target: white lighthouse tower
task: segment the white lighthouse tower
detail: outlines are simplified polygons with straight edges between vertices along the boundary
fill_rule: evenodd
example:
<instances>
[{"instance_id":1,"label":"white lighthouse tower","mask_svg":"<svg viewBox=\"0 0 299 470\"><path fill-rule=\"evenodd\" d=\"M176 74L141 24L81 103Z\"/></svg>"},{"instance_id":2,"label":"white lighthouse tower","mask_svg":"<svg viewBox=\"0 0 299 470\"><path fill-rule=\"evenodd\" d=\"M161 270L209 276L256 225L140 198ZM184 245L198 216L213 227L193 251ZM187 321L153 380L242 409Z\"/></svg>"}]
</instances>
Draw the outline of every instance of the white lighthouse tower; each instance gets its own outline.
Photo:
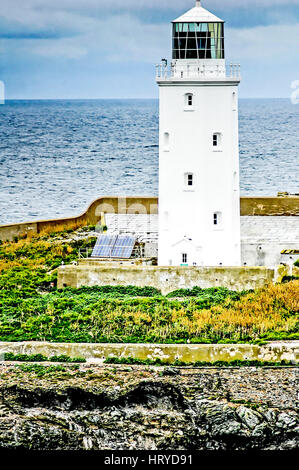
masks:
<instances>
[{"instance_id":1,"label":"white lighthouse tower","mask_svg":"<svg viewBox=\"0 0 299 470\"><path fill-rule=\"evenodd\" d=\"M164 266L236 266L241 265L240 233L239 156L238 133L238 86L240 82L240 71L237 65L226 66L224 50L224 22L201 6L201 2L196 0L196 6L173 22L173 43L172 60L169 65L165 59L157 68L157 81L160 93L160 140L159 163L159 255L158 264Z\"/></svg>"}]
</instances>

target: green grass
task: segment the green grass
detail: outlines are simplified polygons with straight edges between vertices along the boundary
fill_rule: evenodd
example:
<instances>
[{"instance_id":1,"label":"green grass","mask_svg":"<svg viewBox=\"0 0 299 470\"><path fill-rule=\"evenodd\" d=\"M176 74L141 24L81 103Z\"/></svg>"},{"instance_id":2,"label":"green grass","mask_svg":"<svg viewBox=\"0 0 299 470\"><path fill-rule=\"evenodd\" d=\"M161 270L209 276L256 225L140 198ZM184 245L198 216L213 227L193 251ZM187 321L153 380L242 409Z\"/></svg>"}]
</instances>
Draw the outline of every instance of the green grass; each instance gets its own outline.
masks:
<instances>
[{"instance_id":1,"label":"green grass","mask_svg":"<svg viewBox=\"0 0 299 470\"><path fill-rule=\"evenodd\" d=\"M164 297L158 289L151 287L117 286L83 287L79 289L71 289L57 290L57 267L63 262L67 264L77 259L79 249L93 246L95 239L66 242L57 242L57 232L8 243L0 243L0 341L33 341L107 343L187 343L195 344L228 343L257 343L269 340L299 339L298 328L298 302L293 300L299 297L299 281L287 282L280 287L270 287L263 291L237 292L222 288L203 289L198 287L177 290Z\"/></svg>"},{"instance_id":2,"label":"green grass","mask_svg":"<svg viewBox=\"0 0 299 470\"><path fill-rule=\"evenodd\" d=\"M24 354L4 353L4 361L21 362L46 362L77 363L86 363L86 359L80 357L76 357L72 358L66 355L52 356L50 358L41 354L37 354L31 355Z\"/></svg>"},{"instance_id":3,"label":"green grass","mask_svg":"<svg viewBox=\"0 0 299 470\"><path fill-rule=\"evenodd\" d=\"M183 362L178 360L172 363L167 363L161 359L149 360L151 359L142 360L131 357L126 358L110 357L104 361L105 364L142 365L152 366L185 367L242 367L273 367L290 366L294 367L294 365L289 361L274 362L268 361L259 361L255 360L251 361L248 360L244 361L240 360L207 362L208 361L199 361L191 363Z\"/></svg>"},{"instance_id":4,"label":"green grass","mask_svg":"<svg viewBox=\"0 0 299 470\"><path fill-rule=\"evenodd\" d=\"M26 365L28 364L24 365L16 365L17 369L18 369L22 372L29 373L35 373L37 377L44 378L42 377L49 376L55 376L60 373L64 374L64 376L67 372L67 369L64 367L60 365L54 366L56 365L46 366L39 364L34 364Z\"/></svg>"}]
</instances>

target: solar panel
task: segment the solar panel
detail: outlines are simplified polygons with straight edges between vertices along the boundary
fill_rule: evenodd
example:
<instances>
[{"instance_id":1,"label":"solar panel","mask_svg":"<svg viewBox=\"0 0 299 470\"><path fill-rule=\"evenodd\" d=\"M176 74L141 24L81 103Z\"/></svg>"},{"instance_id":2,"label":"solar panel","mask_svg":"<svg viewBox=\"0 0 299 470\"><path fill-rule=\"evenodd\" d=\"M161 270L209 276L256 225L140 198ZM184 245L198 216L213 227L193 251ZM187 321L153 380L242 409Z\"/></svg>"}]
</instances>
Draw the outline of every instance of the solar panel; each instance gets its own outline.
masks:
<instances>
[{"instance_id":1,"label":"solar panel","mask_svg":"<svg viewBox=\"0 0 299 470\"><path fill-rule=\"evenodd\" d=\"M115 235L117 236L100 235L97 240L96 244L93 250L91 257L96 258L130 258L135 244L136 238L131 236L123 236Z\"/></svg>"},{"instance_id":2,"label":"solar panel","mask_svg":"<svg viewBox=\"0 0 299 470\"><path fill-rule=\"evenodd\" d=\"M114 247L112 257L117 258L130 258L135 244L136 238L131 236L118 236Z\"/></svg>"},{"instance_id":3,"label":"solar panel","mask_svg":"<svg viewBox=\"0 0 299 470\"><path fill-rule=\"evenodd\" d=\"M118 236L114 236L100 235L97 240L96 244L93 250L91 257L95 257L99 258L104 257L111 257L114 245Z\"/></svg>"}]
</instances>

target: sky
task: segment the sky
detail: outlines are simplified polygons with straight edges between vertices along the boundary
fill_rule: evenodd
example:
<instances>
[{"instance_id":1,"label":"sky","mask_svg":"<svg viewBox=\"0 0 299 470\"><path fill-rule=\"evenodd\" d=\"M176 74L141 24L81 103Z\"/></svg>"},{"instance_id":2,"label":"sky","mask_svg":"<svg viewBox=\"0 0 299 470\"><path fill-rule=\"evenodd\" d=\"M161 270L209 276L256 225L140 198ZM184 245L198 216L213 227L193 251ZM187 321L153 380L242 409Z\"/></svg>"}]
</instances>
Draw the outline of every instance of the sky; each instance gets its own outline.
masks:
<instances>
[{"instance_id":1,"label":"sky","mask_svg":"<svg viewBox=\"0 0 299 470\"><path fill-rule=\"evenodd\" d=\"M158 88L155 82L155 65L164 57L171 58L171 22L195 5L195 0L1 0L0 17L0 78L5 85L7 99L158 98ZM299 0L203 0L201 5L225 21L226 55L228 62L241 63L242 81L240 88L240 97L247 98L291 97L291 84L299 79Z\"/></svg>"}]
</instances>

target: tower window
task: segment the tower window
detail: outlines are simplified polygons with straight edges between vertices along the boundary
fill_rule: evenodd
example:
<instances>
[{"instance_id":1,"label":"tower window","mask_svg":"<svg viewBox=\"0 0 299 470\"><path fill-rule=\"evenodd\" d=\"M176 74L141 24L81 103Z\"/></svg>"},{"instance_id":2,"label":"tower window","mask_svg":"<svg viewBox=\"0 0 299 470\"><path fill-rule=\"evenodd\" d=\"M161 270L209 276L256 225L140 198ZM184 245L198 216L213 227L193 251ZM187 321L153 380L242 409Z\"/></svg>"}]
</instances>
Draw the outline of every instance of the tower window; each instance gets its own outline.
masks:
<instances>
[{"instance_id":1,"label":"tower window","mask_svg":"<svg viewBox=\"0 0 299 470\"><path fill-rule=\"evenodd\" d=\"M237 191L238 189L239 184L238 177L238 173L235 171L233 174L233 187L234 191Z\"/></svg>"},{"instance_id":2,"label":"tower window","mask_svg":"<svg viewBox=\"0 0 299 470\"><path fill-rule=\"evenodd\" d=\"M213 223L214 227L218 227L221 226L222 222L222 213L220 212L215 212L213 215Z\"/></svg>"},{"instance_id":3,"label":"tower window","mask_svg":"<svg viewBox=\"0 0 299 470\"><path fill-rule=\"evenodd\" d=\"M213 136L213 148L220 148L222 143L222 134L220 133L214 133Z\"/></svg>"},{"instance_id":4,"label":"tower window","mask_svg":"<svg viewBox=\"0 0 299 470\"><path fill-rule=\"evenodd\" d=\"M168 211L164 211L163 216L163 228L165 231L169 230L169 213Z\"/></svg>"},{"instance_id":5,"label":"tower window","mask_svg":"<svg viewBox=\"0 0 299 470\"><path fill-rule=\"evenodd\" d=\"M190 108L193 107L194 102L194 98L192 93L187 93L185 96L185 104L186 108Z\"/></svg>"},{"instance_id":6,"label":"tower window","mask_svg":"<svg viewBox=\"0 0 299 470\"><path fill-rule=\"evenodd\" d=\"M185 173L184 178L185 187L187 188L191 188L194 187L194 177L193 173Z\"/></svg>"},{"instance_id":7,"label":"tower window","mask_svg":"<svg viewBox=\"0 0 299 470\"><path fill-rule=\"evenodd\" d=\"M170 137L168 132L165 132L164 135L164 151L169 151L169 145Z\"/></svg>"},{"instance_id":8,"label":"tower window","mask_svg":"<svg viewBox=\"0 0 299 470\"><path fill-rule=\"evenodd\" d=\"M186 264L188 261L188 255L185 253L183 253L182 256L182 263Z\"/></svg>"},{"instance_id":9,"label":"tower window","mask_svg":"<svg viewBox=\"0 0 299 470\"><path fill-rule=\"evenodd\" d=\"M233 92L232 95L233 107L233 111L236 111L237 109L237 96L236 92Z\"/></svg>"}]
</instances>

